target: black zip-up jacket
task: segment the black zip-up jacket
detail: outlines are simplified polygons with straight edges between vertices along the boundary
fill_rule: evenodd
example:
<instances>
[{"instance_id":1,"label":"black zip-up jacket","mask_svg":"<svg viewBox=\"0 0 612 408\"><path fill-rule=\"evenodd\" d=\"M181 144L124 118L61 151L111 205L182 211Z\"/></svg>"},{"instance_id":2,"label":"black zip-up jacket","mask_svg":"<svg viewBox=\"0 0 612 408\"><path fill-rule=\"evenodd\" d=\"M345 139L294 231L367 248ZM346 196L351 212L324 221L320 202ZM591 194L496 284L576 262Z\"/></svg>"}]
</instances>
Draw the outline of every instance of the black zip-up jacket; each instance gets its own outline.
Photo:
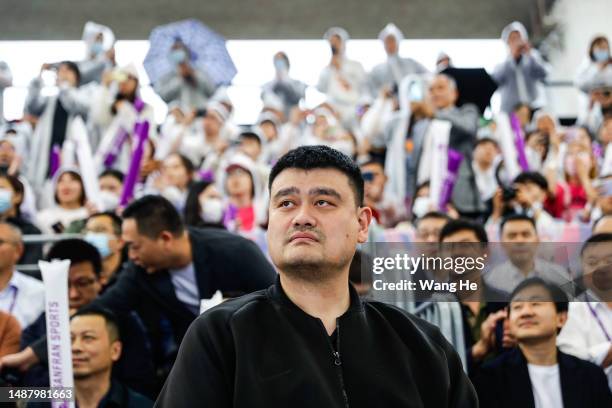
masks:
<instances>
[{"instance_id":1,"label":"black zip-up jacket","mask_svg":"<svg viewBox=\"0 0 612 408\"><path fill-rule=\"evenodd\" d=\"M176 362L156 402L156 407L175 408L207 406L216 408L237 407L295 408L306 407L312 408L359 407L369 408L452 407L478 407L477 397L473 387L463 370L458 355L435 327L393 306L378 302L362 301L351 286L351 304L347 312L337 319L336 344L332 343L320 319L308 315L291 302L284 292L277 277L276 283L268 289L228 301L208 311L195 320L184 337Z\"/></svg>"}]
</instances>

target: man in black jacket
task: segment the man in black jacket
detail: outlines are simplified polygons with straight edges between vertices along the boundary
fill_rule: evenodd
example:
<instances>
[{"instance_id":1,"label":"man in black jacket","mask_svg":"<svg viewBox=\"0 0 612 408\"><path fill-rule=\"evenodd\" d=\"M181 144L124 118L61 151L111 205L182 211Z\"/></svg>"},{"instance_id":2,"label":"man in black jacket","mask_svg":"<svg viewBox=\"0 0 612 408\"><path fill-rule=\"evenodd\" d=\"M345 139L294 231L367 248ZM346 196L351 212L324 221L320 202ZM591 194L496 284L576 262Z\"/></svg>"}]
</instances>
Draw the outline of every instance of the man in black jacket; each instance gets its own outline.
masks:
<instances>
[{"instance_id":1,"label":"man in black jacket","mask_svg":"<svg viewBox=\"0 0 612 408\"><path fill-rule=\"evenodd\" d=\"M279 272L276 283L268 289L226 302L205 313L192 324L186 335L171 373L155 406L178 408L202 404L216 408L235 407L326 407L477 407L476 393L463 370L459 357L436 328L398 308L383 303L362 301L348 281L350 264L358 244L366 241L372 211L363 205L363 181L358 166L346 156L326 146L308 146L293 150L279 160L272 170L269 181L270 193L268 243L270 255Z\"/></svg>"},{"instance_id":2,"label":"man in black jacket","mask_svg":"<svg viewBox=\"0 0 612 408\"><path fill-rule=\"evenodd\" d=\"M478 391L481 407L508 408L523 407L527 408L546 407L587 408L608 407L612 406L612 395L602 368L594 364L560 352L556 347L557 334L567 319L568 302L565 293L552 284L536 277L527 279L517 286L512 295L508 313L511 330L516 337L519 347L482 366L474 381Z\"/></svg>"},{"instance_id":3,"label":"man in black jacket","mask_svg":"<svg viewBox=\"0 0 612 408\"><path fill-rule=\"evenodd\" d=\"M129 205L123 212L122 239L127 246L130 261L120 275L116 283L91 304L107 308L120 315L135 310L142 320L150 336L153 353L157 358L156 367L164 369L172 364L178 347L189 325L199 315L201 299L209 299L219 290L226 296L234 296L252 292L267 287L274 281L275 271L258 247L251 241L223 230L213 229L186 229L178 213L169 201L159 196L145 196ZM45 338L20 352L19 358L3 359L3 364L25 368L36 362L47 353Z\"/></svg>"}]
</instances>

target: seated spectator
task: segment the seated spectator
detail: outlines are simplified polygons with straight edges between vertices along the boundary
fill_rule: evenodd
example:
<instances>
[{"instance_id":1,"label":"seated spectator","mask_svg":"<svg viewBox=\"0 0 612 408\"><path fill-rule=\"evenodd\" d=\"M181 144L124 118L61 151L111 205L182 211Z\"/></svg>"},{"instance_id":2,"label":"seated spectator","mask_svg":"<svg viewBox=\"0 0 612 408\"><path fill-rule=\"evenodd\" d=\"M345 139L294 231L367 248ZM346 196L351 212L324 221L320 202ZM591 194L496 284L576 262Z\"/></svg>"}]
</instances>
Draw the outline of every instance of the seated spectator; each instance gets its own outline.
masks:
<instances>
[{"instance_id":1,"label":"seated spectator","mask_svg":"<svg viewBox=\"0 0 612 408\"><path fill-rule=\"evenodd\" d=\"M606 36L596 36L591 41L588 51L588 59L587 63L583 63L578 72L575 79L575 84L582 92L589 93L591 81L599 74L604 71L612 72L612 57L610 53L610 45Z\"/></svg>"},{"instance_id":2,"label":"seated spectator","mask_svg":"<svg viewBox=\"0 0 612 408\"><path fill-rule=\"evenodd\" d=\"M500 226L500 239L502 247L508 260L496 266L485 276L485 280L489 285L506 292L511 292L522 281L531 277L538 277L543 279L567 290L571 290L571 279L567 271L561 266L542 259L538 254L540 240L537 230L535 221L529 216L522 214L512 214L503 219Z\"/></svg>"},{"instance_id":3,"label":"seated spectator","mask_svg":"<svg viewBox=\"0 0 612 408\"><path fill-rule=\"evenodd\" d=\"M80 239L67 239L56 243L50 248L47 258L66 260L71 262L68 279L69 312L72 316L80 309L92 303L100 293L102 289L101 276L102 266L100 256L95 247ZM117 362L113 375L119 378L130 386L142 392L151 393L154 387L154 377L151 352L148 341L140 320L135 313L126 313L121 315L120 324L125 336L123 344L124 353ZM24 329L22 334L21 345L24 351L13 356L7 356L8 363L17 356L27 353L33 348L42 363L30 367L24 377L24 383L30 386L49 386L48 369L48 357L45 343L42 348L36 346L38 340L47 335L46 316L43 311L36 321Z\"/></svg>"},{"instance_id":4,"label":"seated spectator","mask_svg":"<svg viewBox=\"0 0 612 408\"><path fill-rule=\"evenodd\" d=\"M544 209L547 198L548 190L548 183L544 176L537 172L522 172L514 180L512 187L505 192L500 187L497 191L493 199L493 211L487 223L498 223L506 216L513 214L522 214L532 218L536 224L537 230L541 230L551 226L554 222L553 217Z\"/></svg>"},{"instance_id":5,"label":"seated spectator","mask_svg":"<svg viewBox=\"0 0 612 408\"><path fill-rule=\"evenodd\" d=\"M89 308L80 311L71 317L70 328L72 343L73 366L75 401L80 406L99 406L105 403L119 407L148 408L153 406L153 402L142 395L135 392L111 377L113 364L120 359L123 349L122 338L118 322L110 312L99 309Z\"/></svg>"},{"instance_id":6,"label":"seated spectator","mask_svg":"<svg viewBox=\"0 0 612 408\"><path fill-rule=\"evenodd\" d=\"M381 162L373 159L369 159L361 164L360 167L364 181L364 204L372 209L373 219L380 225L386 228L394 227L403 218L407 216L404 203L391 195L391 193L385 191L385 186L387 181L387 177L384 172L384 167Z\"/></svg>"},{"instance_id":7,"label":"seated spectator","mask_svg":"<svg viewBox=\"0 0 612 408\"><path fill-rule=\"evenodd\" d=\"M414 223L415 225L415 242L420 243L439 243L440 234L443 228L451 219L448 215L440 212L429 212L424 215L416 219Z\"/></svg>"},{"instance_id":8,"label":"seated spectator","mask_svg":"<svg viewBox=\"0 0 612 408\"><path fill-rule=\"evenodd\" d=\"M0 358L17 352L19 351L20 338L21 334L21 328L19 323L13 316L6 312L0 310Z\"/></svg>"},{"instance_id":9,"label":"seated spectator","mask_svg":"<svg viewBox=\"0 0 612 408\"><path fill-rule=\"evenodd\" d=\"M258 172L255 169L255 164L246 156L239 154L234 156L225 169L225 176L223 180L223 185L229 204L225 216L224 222L226 226L230 231L243 232L249 232L257 228L261 220L261 201L260 193L262 187Z\"/></svg>"},{"instance_id":10,"label":"seated spectator","mask_svg":"<svg viewBox=\"0 0 612 408\"><path fill-rule=\"evenodd\" d=\"M121 226L122 220L114 213L108 212L93 214L86 220L83 231L85 235L84 239L95 247L98 251L102 260L102 268L100 274L100 282L103 288L107 288L116 282L119 273L127 257L125 254L123 242L121 238Z\"/></svg>"},{"instance_id":11,"label":"seated spectator","mask_svg":"<svg viewBox=\"0 0 612 408\"><path fill-rule=\"evenodd\" d=\"M520 103L528 104L533 110L538 98L537 85L547 78L550 68L542 59L538 52L532 49L525 27L519 22L515 21L504 28L501 36L503 41L508 47L509 53L506 61L496 67L492 75L493 79L497 82L501 96L501 107L502 111L510 113L515 106Z\"/></svg>"},{"instance_id":12,"label":"seated spectator","mask_svg":"<svg viewBox=\"0 0 612 408\"><path fill-rule=\"evenodd\" d=\"M33 322L44 311L44 288L42 282L36 279L19 272L15 268L17 261L21 258L23 251L22 233L14 226L5 222L0 222L0 309L14 316L23 329Z\"/></svg>"},{"instance_id":13,"label":"seated spectator","mask_svg":"<svg viewBox=\"0 0 612 408\"><path fill-rule=\"evenodd\" d=\"M603 368L607 375L609 387L612 391L612 284L612 233L594 234L583 244L581 252L582 280L586 292L580 295L578 301L570 303L568 319L557 340L558 347L564 352L589 361Z\"/></svg>"},{"instance_id":14,"label":"seated spectator","mask_svg":"<svg viewBox=\"0 0 612 408\"><path fill-rule=\"evenodd\" d=\"M513 339L505 326L506 315L504 310L507 293L502 292L488 285L482 278L481 273L475 269L470 272L460 275L451 271L449 278L454 279L461 277L477 284L478 291L457 292L457 298L461 303L467 360L467 370L470 376L474 374L482 362L501 352L504 348L514 346ZM439 242L441 243L441 250L452 250L451 256L482 256L488 241L488 237L482 225L463 219L448 221L440 232ZM479 243L478 247L469 244ZM472 253L475 248L479 253Z\"/></svg>"},{"instance_id":15,"label":"seated spectator","mask_svg":"<svg viewBox=\"0 0 612 408\"><path fill-rule=\"evenodd\" d=\"M81 175L75 170L69 169L59 170L54 179L55 183L54 194L55 205L39 212L36 221L36 223L42 232L46 234L58 234L63 232L69 227L72 222L82 220L89 216L88 210L85 206L86 202L86 195Z\"/></svg>"},{"instance_id":16,"label":"seated spectator","mask_svg":"<svg viewBox=\"0 0 612 408\"><path fill-rule=\"evenodd\" d=\"M167 375L176 355L177 349L188 327L199 314L202 299L210 299L218 290L227 297L236 296L266 288L273 283L276 274L271 265L254 243L244 238L219 229L198 229L185 227L179 214L169 201L162 197L149 195L134 201L123 212L122 235L130 260L119 274L118 281L92 303L111 309L120 316L135 311L142 320L150 337L155 367L161 377ZM36 364L47 351L45 338L40 340L11 361L13 367Z\"/></svg>"},{"instance_id":17,"label":"seated spectator","mask_svg":"<svg viewBox=\"0 0 612 408\"><path fill-rule=\"evenodd\" d=\"M113 211L117 209L119 205L123 188L124 174L118 170L112 169L108 169L101 172L98 178L100 194L99 197L103 207L100 211Z\"/></svg>"},{"instance_id":18,"label":"seated spectator","mask_svg":"<svg viewBox=\"0 0 612 408\"><path fill-rule=\"evenodd\" d=\"M222 196L217 189L215 183L208 181L197 181L191 185L187 197L184 213L185 224L189 226L198 227L226 228L223 224L223 218L225 210Z\"/></svg>"},{"instance_id":19,"label":"seated spectator","mask_svg":"<svg viewBox=\"0 0 612 408\"><path fill-rule=\"evenodd\" d=\"M568 311L568 303L566 294L554 286L538 278L531 278L521 283L512 293L508 313L510 327L518 343L518 347L483 365L474 381L482 407L563 407L567 408L590 407L602 407L612 405L612 395L607 385L606 378L601 368L594 364L559 351L556 346L557 334L567 321Z\"/></svg>"},{"instance_id":20,"label":"seated spectator","mask_svg":"<svg viewBox=\"0 0 612 408\"><path fill-rule=\"evenodd\" d=\"M175 153L168 156L163 162L160 177L156 180L155 185L160 194L173 203L178 212L182 212L184 207L189 187L193 180L195 168L192 162L186 156Z\"/></svg>"},{"instance_id":21,"label":"seated spectator","mask_svg":"<svg viewBox=\"0 0 612 408\"><path fill-rule=\"evenodd\" d=\"M17 177L4 174L0 174L0 222L6 222L11 224L20 230L23 235L33 235L42 233L39 229L27 220L22 217L21 210L21 205L24 195L24 186ZM36 264L42 257L42 244L26 244L22 255L17 264Z\"/></svg>"},{"instance_id":22,"label":"seated spectator","mask_svg":"<svg viewBox=\"0 0 612 408\"><path fill-rule=\"evenodd\" d=\"M28 155L28 139L31 138L31 130L28 125L18 124L9 126L3 136L0 132L0 175L5 174L17 177L23 185L23 197L20 206L20 211L25 219L31 221L35 218L37 210L36 201L36 196L27 178L23 175L24 161Z\"/></svg>"}]
</instances>

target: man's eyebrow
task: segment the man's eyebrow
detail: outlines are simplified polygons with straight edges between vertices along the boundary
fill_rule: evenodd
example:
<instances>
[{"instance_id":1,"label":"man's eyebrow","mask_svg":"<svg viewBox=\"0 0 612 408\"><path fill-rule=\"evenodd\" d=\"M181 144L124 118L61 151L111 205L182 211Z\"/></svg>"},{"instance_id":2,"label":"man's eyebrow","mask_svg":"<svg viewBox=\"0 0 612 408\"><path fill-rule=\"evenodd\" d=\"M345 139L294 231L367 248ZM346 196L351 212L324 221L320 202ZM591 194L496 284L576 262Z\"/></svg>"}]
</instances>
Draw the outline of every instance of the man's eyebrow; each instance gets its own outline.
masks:
<instances>
[{"instance_id":1,"label":"man's eyebrow","mask_svg":"<svg viewBox=\"0 0 612 408\"><path fill-rule=\"evenodd\" d=\"M299 194L299 189L295 187L290 187L279 190L275 195L274 194L273 200L275 200L282 197L290 195L295 195Z\"/></svg>"},{"instance_id":2,"label":"man's eyebrow","mask_svg":"<svg viewBox=\"0 0 612 408\"><path fill-rule=\"evenodd\" d=\"M312 196L321 195L331 196L336 198L340 201L342 199L341 195L335 190L331 188L319 187L317 187L310 190L309 190L308 194Z\"/></svg>"}]
</instances>

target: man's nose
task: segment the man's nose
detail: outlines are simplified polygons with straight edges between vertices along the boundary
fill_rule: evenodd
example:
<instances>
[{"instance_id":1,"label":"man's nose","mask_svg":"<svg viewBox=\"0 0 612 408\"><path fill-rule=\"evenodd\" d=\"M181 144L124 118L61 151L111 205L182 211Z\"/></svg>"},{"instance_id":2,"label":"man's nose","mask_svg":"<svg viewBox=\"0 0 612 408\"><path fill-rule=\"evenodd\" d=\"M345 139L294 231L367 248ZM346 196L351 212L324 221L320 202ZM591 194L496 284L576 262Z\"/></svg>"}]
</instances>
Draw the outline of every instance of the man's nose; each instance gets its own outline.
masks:
<instances>
[{"instance_id":1,"label":"man's nose","mask_svg":"<svg viewBox=\"0 0 612 408\"><path fill-rule=\"evenodd\" d=\"M304 225L312 226L316 226L316 219L313 214L313 209L310 205L306 204L302 204L298 209L293 220L293 224L297 226L306 226Z\"/></svg>"}]
</instances>

